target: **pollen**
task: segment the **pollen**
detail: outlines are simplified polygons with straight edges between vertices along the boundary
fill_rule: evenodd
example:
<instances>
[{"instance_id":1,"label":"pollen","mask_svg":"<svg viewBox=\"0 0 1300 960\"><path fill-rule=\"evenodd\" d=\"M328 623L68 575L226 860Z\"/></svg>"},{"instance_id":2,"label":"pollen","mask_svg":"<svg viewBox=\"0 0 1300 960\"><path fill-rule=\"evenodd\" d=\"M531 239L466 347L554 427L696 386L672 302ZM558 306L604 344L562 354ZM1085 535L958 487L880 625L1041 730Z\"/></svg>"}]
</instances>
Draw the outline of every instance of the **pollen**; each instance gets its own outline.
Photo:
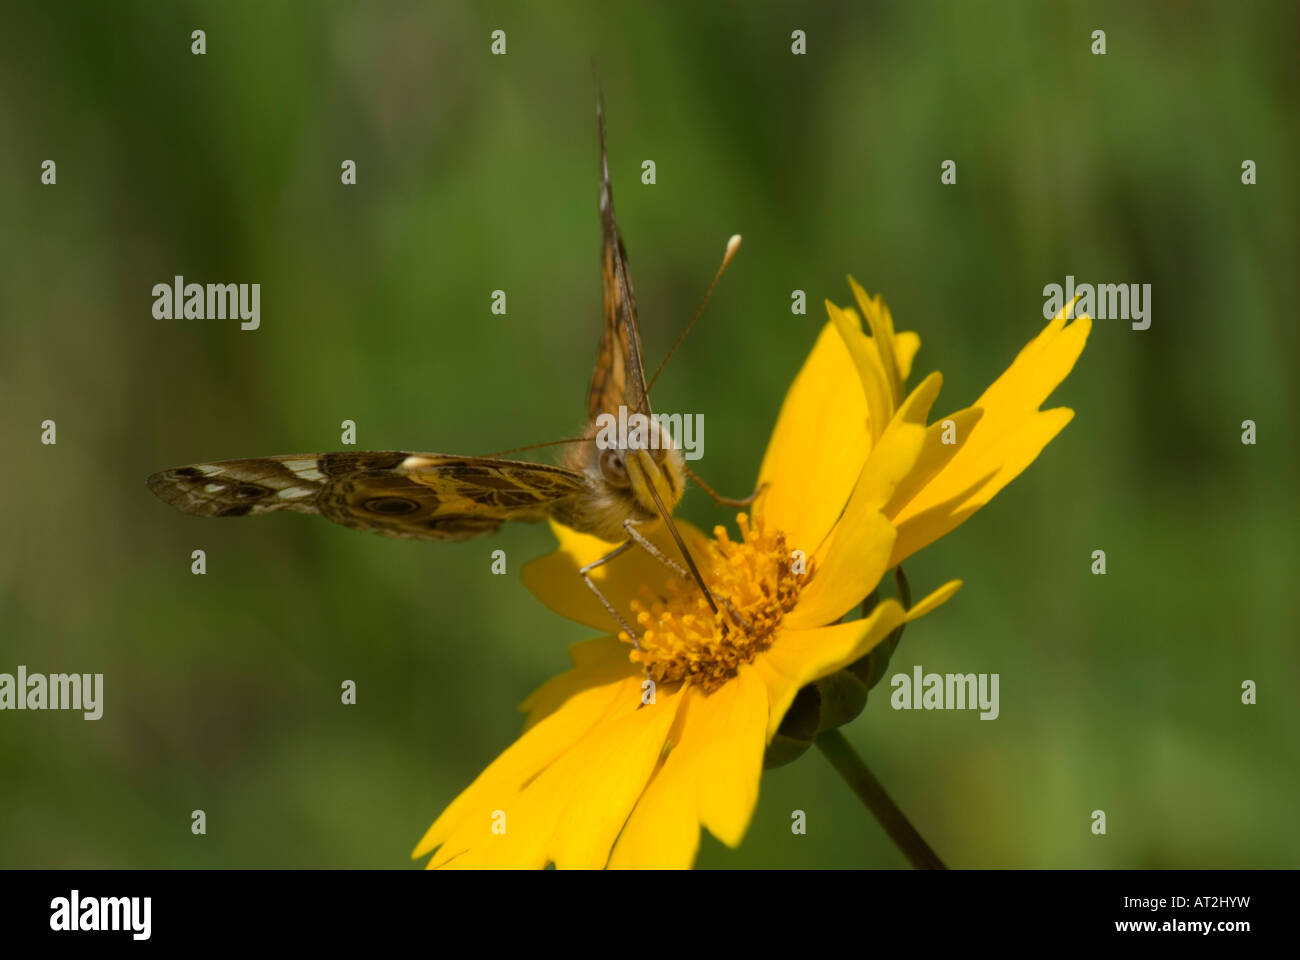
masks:
<instances>
[{"instance_id":1,"label":"pollen","mask_svg":"<svg viewBox=\"0 0 1300 960\"><path fill-rule=\"evenodd\" d=\"M803 572L796 572L783 532L752 527L746 514L737 517L741 541L732 541L724 527L716 526L707 557L696 557L711 591L718 600L720 609L716 616L695 583L676 580L669 585L666 596L655 596L645 587L643 598L632 600L632 609L640 628L639 648L631 651L630 660L644 666L655 684L689 682L711 693L736 675L740 667L771 646L784 615L794 607L801 589L814 576L811 558ZM620 639L632 643L625 632Z\"/></svg>"}]
</instances>

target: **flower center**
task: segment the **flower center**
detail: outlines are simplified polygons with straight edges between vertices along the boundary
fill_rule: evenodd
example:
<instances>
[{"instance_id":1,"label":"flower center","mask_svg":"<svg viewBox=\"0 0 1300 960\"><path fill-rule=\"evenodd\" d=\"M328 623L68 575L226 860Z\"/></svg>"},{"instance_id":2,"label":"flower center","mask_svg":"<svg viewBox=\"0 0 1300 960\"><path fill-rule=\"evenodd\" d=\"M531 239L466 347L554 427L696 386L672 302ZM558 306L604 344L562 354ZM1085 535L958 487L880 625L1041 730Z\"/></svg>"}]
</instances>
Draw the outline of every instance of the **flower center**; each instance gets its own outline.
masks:
<instances>
[{"instance_id":1,"label":"flower center","mask_svg":"<svg viewBox=\"0 0 1300 960\"><path fill-rule=\"evenodd\" d=\"M644 665L656 684L688 681L711 693L735 676L741 664L748 663L770 646L784 615L795 606L800 590L813 574L811 558L796 565L782 532L751 529L747 515L738 515L741 542L731 541L724 527L716 526L707 557L697 558L721 610L716 616L694 582L675 580L668 585L667 596L654 596L646 586L644 600L633 599L632 610L641 629L640 648L630 652L631 661ZM631 642L625 632L620 639Z\"/></svg>"}]
</instances>

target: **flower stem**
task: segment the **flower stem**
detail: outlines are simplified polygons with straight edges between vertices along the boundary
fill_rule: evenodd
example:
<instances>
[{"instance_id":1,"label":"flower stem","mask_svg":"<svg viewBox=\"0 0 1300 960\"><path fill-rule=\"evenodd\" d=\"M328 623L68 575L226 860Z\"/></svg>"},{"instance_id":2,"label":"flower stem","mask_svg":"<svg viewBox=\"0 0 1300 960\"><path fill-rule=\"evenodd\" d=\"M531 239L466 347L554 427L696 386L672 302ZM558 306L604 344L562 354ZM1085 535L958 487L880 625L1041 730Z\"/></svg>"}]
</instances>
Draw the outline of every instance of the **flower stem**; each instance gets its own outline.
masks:
<instances>
[{"instance_id":1,"label":"flower stem","mask_svg":"<svg viewBox=\"0 0 1300 960\"><path fill-rule=\"evenodd\" d=\"M946 869L944 864L911 824L837 728L819 733L815 740L817 746L848 785L856 794L916 869Z\"/></svg>"}]
</instances>

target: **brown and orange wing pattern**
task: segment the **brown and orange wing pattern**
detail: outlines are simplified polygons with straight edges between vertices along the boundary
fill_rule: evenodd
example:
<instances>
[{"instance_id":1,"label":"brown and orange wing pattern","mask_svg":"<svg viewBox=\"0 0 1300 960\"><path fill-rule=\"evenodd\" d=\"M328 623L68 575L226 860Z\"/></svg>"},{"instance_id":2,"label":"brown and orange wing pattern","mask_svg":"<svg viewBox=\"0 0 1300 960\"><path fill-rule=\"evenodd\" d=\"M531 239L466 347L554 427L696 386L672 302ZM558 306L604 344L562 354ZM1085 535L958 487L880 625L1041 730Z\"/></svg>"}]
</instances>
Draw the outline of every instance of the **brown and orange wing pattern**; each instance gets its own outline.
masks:
<instances>
[{"instance_id":1,"label":"brown and orange wing pattern","mask_svg":"<svg viewBox=\"0 0 1300 960\"><path fill-rule=\"evenodd\" d=\"M625 405L629 412L650 413L636 304L628 269L626 251L616 223L607 153L603 107L598 98L597 109L601 165L601 181L599 203L602 226L602 260L601 269L605 326L588 394L588 416L593 419L600 413L616 414L620 405Z\"/></svg>"},{"instance_id":2,"label":"brown and orange wing pattern","mask_svg":"<svg viewBox=\"0 0 1300 960\"><path fill-rule=\"evenodd\" d=\"M579 473L559 467L512 460L390 451L296 455L219 461L176 468L149 476L147 485L159 498L187 514L209 517L243 516L278 511L319 514L339 524L392 537L436 541L463 540L494 531L506 520L543 520L557 506L585 493L587 480Z\"/></svg>"}]
</instances>

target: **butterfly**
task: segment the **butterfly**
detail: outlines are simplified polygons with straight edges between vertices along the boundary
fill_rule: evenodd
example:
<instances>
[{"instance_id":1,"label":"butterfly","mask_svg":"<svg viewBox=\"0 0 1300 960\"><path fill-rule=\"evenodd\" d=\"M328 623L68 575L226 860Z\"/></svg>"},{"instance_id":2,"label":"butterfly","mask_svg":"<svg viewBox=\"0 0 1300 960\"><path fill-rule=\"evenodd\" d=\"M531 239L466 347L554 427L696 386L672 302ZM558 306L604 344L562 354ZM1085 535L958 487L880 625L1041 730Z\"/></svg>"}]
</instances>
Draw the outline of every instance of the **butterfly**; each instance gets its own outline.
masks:
<instances>
[{"instance_id":1,"label":"butterfly","mask_svg":"<svg viewBox=\"0 0 1300 960\"><path fill-rule=\"evenodd\" d=\"M280 511L319 515L347 527L398 538L434 541L464 540L496 531L503 522L551 520L618 546L579 573L635 644L637 635L601 593L588 574L637 544L698 585L716 614L718 608L670 516L682 499L688 474L717 502L740 506L749 501L719 497L691 473L673 440L652 418L636 305L627 265L626 250L615 220L603 108L598 96L597 113L601 165L599 200L604 327L587 397L588 426L582 438L571 444L561 466L510 459L394 451L289 455L199 463L155 473L146 480L151 492L186 514L207 517L249 516ZM598 443L597 421L603 413L618 418L620 409L646 417L650 435L647 443L624 447ZM661 552L641 530L664 521L687 564L685 569ZM719 277L740 240L732 237Z\"/></svg>"}]
</instances>

